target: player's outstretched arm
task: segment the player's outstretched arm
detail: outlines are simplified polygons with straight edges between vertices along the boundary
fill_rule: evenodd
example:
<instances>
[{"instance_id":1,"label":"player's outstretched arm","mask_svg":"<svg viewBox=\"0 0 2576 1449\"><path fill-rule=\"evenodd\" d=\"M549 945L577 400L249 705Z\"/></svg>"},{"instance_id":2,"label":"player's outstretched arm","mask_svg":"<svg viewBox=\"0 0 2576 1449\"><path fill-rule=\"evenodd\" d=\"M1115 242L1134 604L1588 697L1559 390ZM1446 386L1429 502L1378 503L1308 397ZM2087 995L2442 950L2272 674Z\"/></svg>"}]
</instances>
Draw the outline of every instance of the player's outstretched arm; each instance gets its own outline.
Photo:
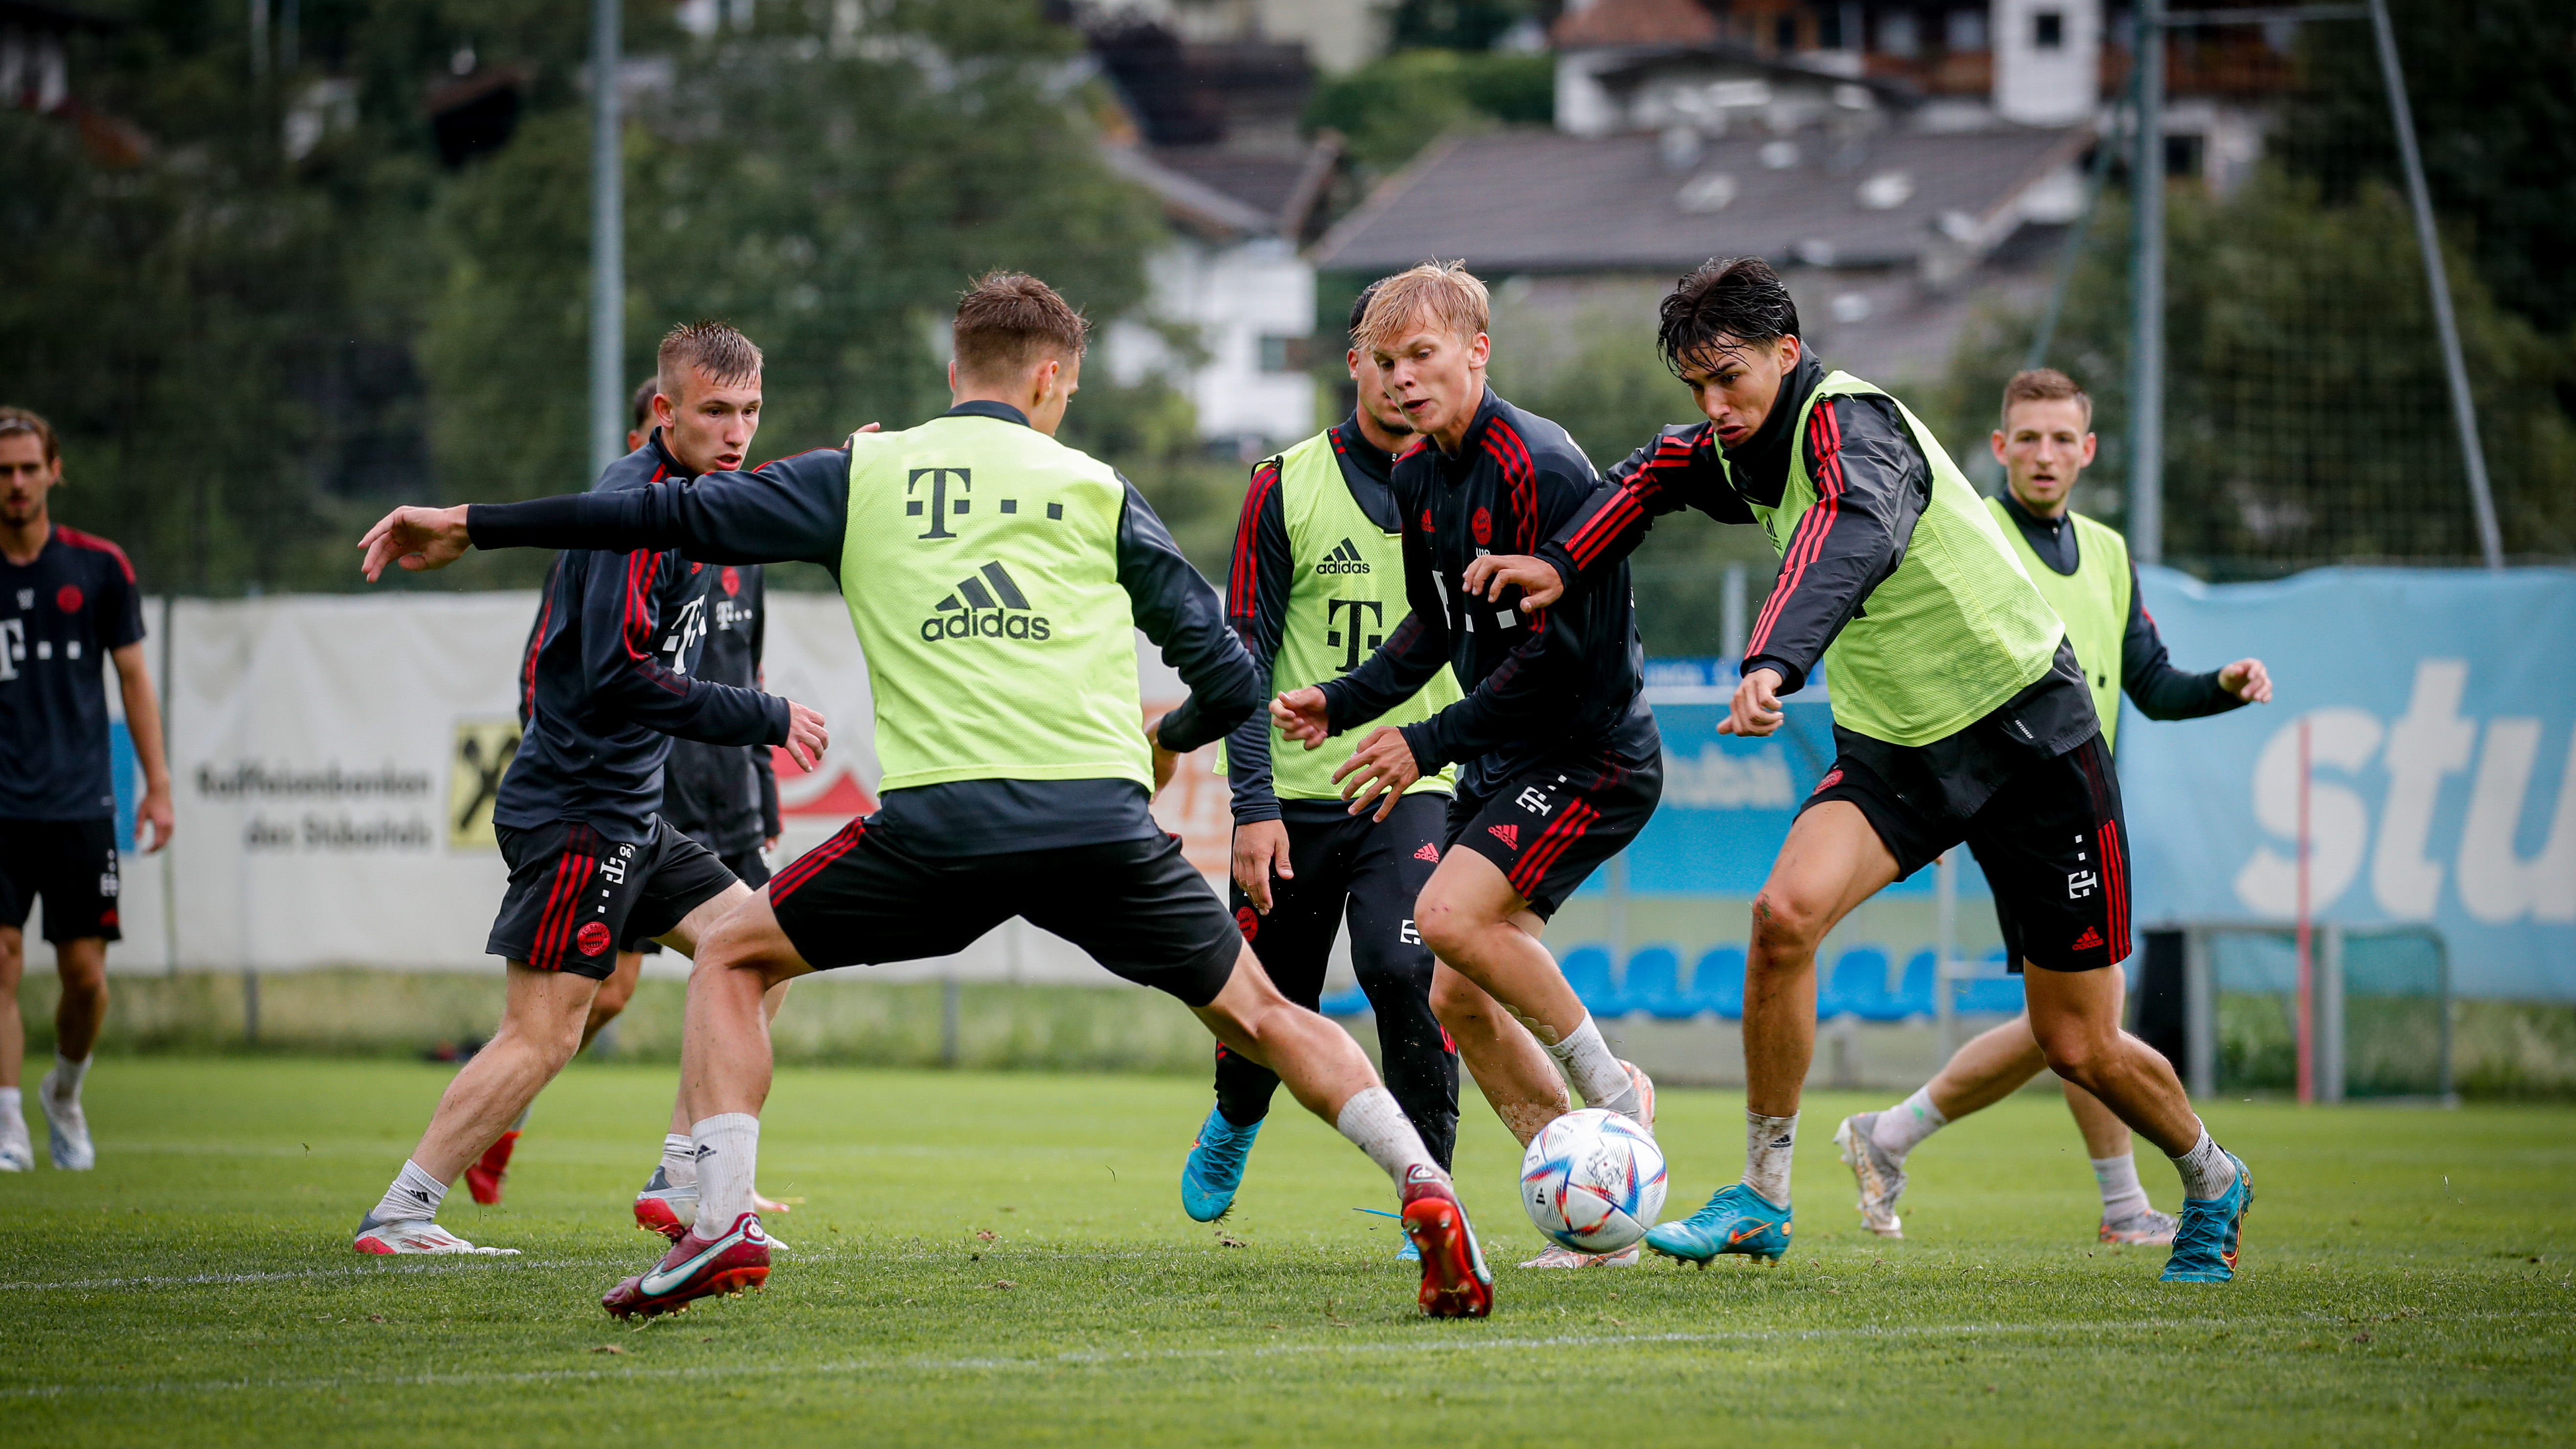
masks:
<instances>
[{"instance_id":1,"label":"player's outstretched arm","mask_svg":"<svg viewBox=\"0 0 2576 1449\"><path fill-rule=\"evenodd\" d=\"M2131 563L2130 612L2122 643L2122 688L2144 717L2162 721L2201 717L2272 700L2272 682L2260 659L2243 658L2207 674L2188 673L2172 666L2164 641L2139 592L2134 562Z\"/></svg>"},{"instance_id":2,"label":"player's outstretched arm","mask_svg":"<svg viewBox=\"0 0 2576 1449\"><path fill-rule=\"evenodd\" d=\"M1228 622L1216 592L1186 559L1138 489L1122 478L1126 494L1116 543L1118 581L1129 597L1134 621L1192 692L1189 697L1154 724L1149 732L1158 754L1182 755L1220 738L1259 709L1265 689L1261 673Z\"/></svg>"}]
</instances>

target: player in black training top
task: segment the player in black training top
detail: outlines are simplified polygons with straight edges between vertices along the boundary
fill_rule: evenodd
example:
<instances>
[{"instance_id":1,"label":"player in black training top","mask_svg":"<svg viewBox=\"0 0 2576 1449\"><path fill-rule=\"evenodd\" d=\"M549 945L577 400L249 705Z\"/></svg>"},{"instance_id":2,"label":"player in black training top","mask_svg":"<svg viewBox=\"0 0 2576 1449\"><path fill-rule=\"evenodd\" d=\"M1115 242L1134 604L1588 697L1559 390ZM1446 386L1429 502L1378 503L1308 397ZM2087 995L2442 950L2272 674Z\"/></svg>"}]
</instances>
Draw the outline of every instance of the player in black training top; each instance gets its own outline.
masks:
<instances>
[{"instance_id":1,"label":"player in black training top","mask_svg":"<svg viewBox=\"0 0 2576 1449\"><path fill-rule=\"evenodd\" d=\"M770 747L716 744L673 737L663 771L661 819L717 856L728 872L755 889L771 876L759 850L777 836L777 800ZM644 379L633 396L629 454L649 455L674 478L741 466L761 421L761 378L726 387L693 370L677 396L662 396L657 378ZM691 561L686 576L696 581L703 641L695 675L701 681L744 689L758 688L760 589L758 565L705 567ZM670 1236L685 1227L694 1210L695 1161L685 1121L675 1111L655 1167L634 1202L638 1225ZM661 952L660 942L629 931L618 944L614 968L593 997L579 1043L584 1050L631 1002L645 955ZM529 1114L525 1112L464 1173L474 1201L491 1206L502 1201L506 1172ZM633 484L634 470L610 469L594 485L594 490ZM549 615L543 608L533 621L526 651L533 655ZM773 1020L787 992L783 985L768 996L767 1008ZM789 1212L789 1205L762 1198L763 1211ZM528 701L522 697L522 727L528 724Z\"/></svg>"},{"instance_id":2,"label":"player in black training top","mask_svg":"<svg viewBox=\"0 0 2576 1449\"><path fill-rule=\"evenodd\" d=\"M1439 667L1452 667L1467 697L1419 724L1373 730L1338 771L1353 810L1386 815L1421 775L1455 761L1465 767L1448 819L1443 859L1415 905L1418 928L1447 970L1435 982L1435 1005L1506 1121L1524 1138L1569 1108L1548 1056L1589 1105L1620 1111L1651 1128L1652 1083L1615 1056L1539 938L1545 921L1587 875L1637 835L1661 795L1661 741L1641 692L1642 658L1626 576L1556 608L1522 613L1516 597L1492 605L1471 600L1461 584L1467 566L1489 552L1533 549L1575 515L1599 479L1562 427L1506 403L1485 385L1488 303L1484 285L1459 265L1424 264L1383 282L1358 331L1408 420L1429 442L1399 459L1391 478L1400 508L1410 613L1369 660L1343 677L1281 694L1271 708L1283 732L1315 749L1329 734L1370 720L1411 696ZM1498 1038L1494 1073L1465 1044L1470 1032ZM1535 1034L1544 1056L1500 1020L1504 1009Z\"/></svg>"},{"instance_id":3,"label":"player in black training top","mask_svg":"<svg viewBox=\"0 0 2576 1449\"><path fill-rule=\"evenodd\" d=\"M1242 933L1282 995L1310 1010L1319 1004L1335 940L1347 921L1353 970L1375 1017L1386 1084L1442 1168L1451 1164L1458 1114L1458 1056L1431 1007L1435 959L1413 924L1414 903L1438 862L1453 780L1430 775L1382 821L1352 816L1332 790L1325 760L1290 760L1284 777L1274 766L1271 720L1257 709L1226 737L1226 768L1232 796L1231 904ZM1353 345L1345 363L1357 387L1355 411L1344 422L1255 466L1242 508L1227 591L1227 615L1264 679L1292 688L1306 679L1295 660L1353 667L1405 609L1391 462L1414 439L1370 355ZM1275 1073L1218 1044L1214 1104L1191 1147L1181 1173L1183 1209L1197 1221L1215 1221L1230 1211L1248 1156L1280 1081ZM1395 719L1424 714L1457 695L1436 685ZM1356 329L1375 284L1353 301L1349 326Z\"/></svg>"},{"instance_id":4,"label":"player in black training top","mask_svg":"<svg viewBox=\"0 0 2576 1449\"><path fill-rule=\"evenodd\" d=\"M749 893L712 854L659 818L663 765L674 734L729 745L782 744L809 769L826 744L820 715L783 699L694 677L705 638L704 568L667 549L568 552L554 566L519 674L523 739L496 795L493 818L511 878L486 949L508 961L509 992L501 1029L453 1080L413 1155L359 1228L353 1246L368 1254L481 1252L434 1222L447 1186L503 1134L578 1048L592 1001L620 946L655 937L693 954L700 935ZM602 491L620 491L740 462L759 394L760 352L733 328L704 323L676 329L662 342L658 376L683 380L677 404L690 426L658 430L645 446L610 465Z\"/></svg>"},{"instance_id":5,"label":"player in black training top","mask_svg":"<svg viewBox=\"0 0 2576 1449\"><path fill-rule=\"evenodd\" d=\"M38 896L43 897L45 939L54 946L62 988L56 1012L56 1062L38 1087L55 1168L80 1170L95 1165L80 1092L106 1009L105 949L118 938L119 863L103 660L114 660L143 790L136 823L137 841L148 854L167 844L174 820L157 704L143 658L141 604L133 569L114 543L50 522L48 496L63 477L57 437L42 416L12 407L0 408L0 1171L30 1171L34 1156L23 1116L21 1079L24 1038L17 993L24 965L23 929Z\"/></svg>"}]
</instances>

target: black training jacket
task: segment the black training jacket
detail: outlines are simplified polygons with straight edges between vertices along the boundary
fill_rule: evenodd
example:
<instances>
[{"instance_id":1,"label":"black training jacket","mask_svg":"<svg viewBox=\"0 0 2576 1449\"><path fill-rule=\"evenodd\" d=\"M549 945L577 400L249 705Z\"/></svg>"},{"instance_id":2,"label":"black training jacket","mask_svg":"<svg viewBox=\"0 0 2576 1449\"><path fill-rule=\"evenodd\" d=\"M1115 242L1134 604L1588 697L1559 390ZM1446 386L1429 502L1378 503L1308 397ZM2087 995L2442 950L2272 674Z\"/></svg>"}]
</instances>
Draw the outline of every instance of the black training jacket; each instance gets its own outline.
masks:
<instances>
[{"instance_id":1,"label":"black training jacket","mask_svg":"<svg viewBox=\"0 0 2576 1449\"><path fill-rule=\"evenodd\" d=\"M662 799L665 762L674 736L733 746L785 743L789 723L786 700L713 682L696 674L706 636L703 568L670 549L638 544L604 550L574 546L554 563L519 669L521 743L497 793L492 817L497 825L529 829L563 819L587 822L611 840L638 843L646 839ZM622 501L679 475L679 466L663 448L658 431L644 446L609 466L592 498Z\"/></svg>"},{"instance_id":2,"label":"black training jacket","mask_svg":"<svg viewBox=\"0 0 2576 1449\"><path fill-rule=\"evenodd\" d=\"M1497 601L1466 597L1462 579L1469 564L1486 553L1536 554L1542 542L1574 522L1599 484L1597 473L1561 427L1507 403L1488 388L1454 458L1426 440L1396 460L1391 481L1400 511L1410 613L1361 667L1323 685L1335 731L1373 719L1419 690L1442 664L1452 665L1467 697L1402 731L1424 773L1460 762L1465 793L1481 796L1559 750L1605 744L1632 754L1659 748L1642 694L1642 654L1625 560L1610 563L1590 586L1536 612L1522 614L1516 588Z\"/></svg>"}]
</instances>

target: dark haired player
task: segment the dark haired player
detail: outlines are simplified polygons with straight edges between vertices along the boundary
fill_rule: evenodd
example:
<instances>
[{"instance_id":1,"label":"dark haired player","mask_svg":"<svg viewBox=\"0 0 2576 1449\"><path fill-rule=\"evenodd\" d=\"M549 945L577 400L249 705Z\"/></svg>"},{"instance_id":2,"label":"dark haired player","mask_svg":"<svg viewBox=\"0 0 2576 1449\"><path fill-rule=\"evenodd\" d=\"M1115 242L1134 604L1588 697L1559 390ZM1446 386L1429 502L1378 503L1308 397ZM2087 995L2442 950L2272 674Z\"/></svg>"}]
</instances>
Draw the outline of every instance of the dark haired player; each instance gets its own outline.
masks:
<instances>
[{"instance_id":1,"label":"dark haired player","mask_svg":"<svg viewBox=\"0 0 2576 1449\"><path fill-rule=\"evenodd\" d=\"M2242 1162L2215 1145L2164 1058L2119 1028L2120 962L2130 951L2128 856L2116 778L2088 690L2060 621L2014 556L1994 518L1930 432L1890 395L1848 374L1827 371L1802 344L1796 309L1780 279L1759 259L1713 261L1681 281L1660 307L1659 347L1709 421L1667 429L1623 464L1586 509L1531 556L1487 562L1470 587L1524 590L1525 608L1625 583L1611 573L1659 514L1694 506L1725 522L1760 523L1784 561L1750 637L1724 732L1767 736L1780 726L1779 696L1799 689L1820 660L1830 662L1838 759L1805 804L1753 908L1744 1013L1748 1114L1747 1174L1686 1220L1656 1226L1646 1241L1660 1253L1702 1263L1724 1252L1777 1259L1790 1240L1789 1164L1815 1029L1815 946L1858 903L1964 840L2017 928L2032 1028L2050 1068L2089 1091L2176 1160L2187 1200L2166 1279L2221 1282L2231 1277L2250 1184Z\"/></svg>"},{"instance_id":2,"label":"dark haired player","mask_svg":"<svg viewBox=\"0 0 2576 1449\"><path fill-rule=\"evenodd\" d=\"M1053 440L1077 385L1089 324L1043 282L1003 272L980 279L958 305L949 412L904 432L856 434L842 449L785 459L765 470L512 505L396 510L367 535L366 569L441 567L474 546L671 546L712 562L816 561L839 578L870 671L882 807L791 864L706 939L690 982L682 1074L700 1166L696 1223L656 1266L611 1288L602 1305L617 1316L657 1313L766 1280L770 1253L751 1190L771 1059L760 998L772 986L814 970L950 954L1017 914L1076 943L1117 974L1176 996L1231 1049L1277 1071L1301 1104L1333 1123L1399 1184L1405 1226L1422 1254L1421 1309L1434 1316L1484 1316L1491 1282L1452 1186L1354 1041L1329 1021L1286 1000L1263 972L1226 909L1150 814L1150 794L1188 750L1219 738L1259 706L1263 685L1212 591L1187 563L1141 495L1114 470ZM1133 638L1141 627L1194 693L1143 731Z\"/></svg>"},{"instance_id":3,"label":"dark haired player","mask_svg":"<svg viewBox=\"0 0 2576 1449\"><path fill-rule=\"evenodd\" d=\"M505 1131L577 1050L593 999L619 948L651 937L692 953L716 920L750 894L711 853L658 816L663 764L674 735L728 745L783 744L810 770L827 742L820 715L783 699L694 677L705 639L703 582L680 552L641 548L568 553L555 563L521 670L523 736L492 810L511 881L486 949L507 960L508 992L501 1029L453 1078L414 1153L355 1233L354 1248L376 1254L488 1252L448 1233L434 1219L449 1184ZM681 379L691 408L715 417L757 407L760 352L733 328L704 323L676 329L662 343L657 375ZM617 497L696 470L660 429L646 446L612 464L600 497ZM728 426L701 435L711 455L694 462L742 462Z\"/></svg>"},{"instance_id":4,"label":"dark haired player","mask_svg":"<svg viewBox=\"0 0 2576 1449\"><path fill-rule=\"evenodd\" d=\"M105 948L118 938L119 864L103 662L113 660L144 789L136 818L137 839L148 854L169 841L174 819L157 705L143 657L141 603L133 569L116 544L51 522L48 496L63 480L58 440L47 420L28 410L0 406L0 1171L30 1171L34 1161L21 1098L24 1031L18 1003L26 921L39 895L62 986L56 1012L56 1060L37 1091L49 1128L49 1157L56 1169L89 1170L96 1157L79 1095L107 1005Z\"/></svg>"},{"instance_id":5,"label":"dark haired player","mask_svg":"<svg viewBox=\"0 0 2576 1449\"><path fill-rule=\"evenodd\" d=\"M1545 611L1485 606L1463 589L1465 570L1494 548L1528 551L1579 513L1598 476L1562 428L1505 402L1486 385L1488 300L1483 284L1459 265L1427 263L1382 281L1357 334L1408 422L1428 440L1394 466L1410 613L1375 654L1351 673L1277 696L1271 709L1283 732L1313 750L1329 735L1379 718L1447 668L1470 693L1424 721L1374 727L1333 774L1353 812L1390 816L1416 781L1455 762L1465 767L1445 824L1442 858L1415 905L1418 928L1443 965L1434 982L1434 1005L1496 1110L1523 1142L1570 1105L1549 1058L1586 1102L1652 1126L1653 1084L1615 1055L1540 939L1546 921L1589 873L1635 838L1660 798L1662 744L1641 692L1642 661L1623 563L1606 586ZM1530 1267L1606 1261L1549 1253Z\"/></svg>"},{"instance_id":6,"label":"dark haired player","mask_svg":"<svg viewBox=\"0 0 2576 1449\"><path fill-rule=\"evenodd\" d=\"M2214 714L2271 699L2271 682L2260 659L2244 658L2204 675L2173 668L2154 621L2143 606L2125 541L2115 530L2070 509L2071 489L2095 453L2090 399L2072 379L2052 368L2020 372L2007 383L1990 447L2005 469L2006 493L1987 499L2025 571L2062 621L2090 690L2106 748L2114 747L2123 691L2149 720L2174 720ZM1847 1117L1834 1136L1844 1161L1855 1173L1863 1225L1883 1237L1903 1236L1896 1204L1907 1182L1903 1166L1911 1150L1949 1123L2017 1092L2046 1065L2026 1012L1962 1045L1929 1083L1892 1108ZM2101 1197L2098 1242L2159 1247L2173 1242L2178 1219L2153 1209L2137 1175L2128 1126L2091 1094L2069 1080L2062 1091L2084 1139ZM2005 943L2015 958L2022 932L2001 895L1995 899Z\"/></svg>"},{"instance_id":7,"label":"dark haired player","mask_svg":"<svg viewBox=\"0 0 2576 1449\"><path fill-rule=\"evenodd\" d=\"M1435 960L1413 923L1414 902L1438 862L1454 771L1428 773L1382 821L1350 815L1331 777L1334 760L1301 750L1275 751L1270 718L1256 710L1227 737L1224 766L1232 785L1232 907L1263 968L1288 999L1310 1009L1318 1004L1337 930L1348 920L1354 974L1374 1009L1386 1084L1442 1168L1450 1166L1458 1118L1458 1057L1431 1006ZM1356 667L1402 618L1407 606L1397 507L1388 477L1393 455L1413 441L1409 424L1387 395L1374 359L1354 345L1345 357L1358 397L1351 417L1255 466L1241 514L1227 596L1227 616L1273 691ZM1215 1221L1227 1213L1280 1079L1220 1044L1216 1049L1215 1102L1185 1160L1180 1184L1184 1209L1196 1221ZM1445 670L1383 718L1396 725L1427 718L1461 696ZM1375 284L1353 303L1349 324L1356 330Z\"/></svg>"}]
</instances>

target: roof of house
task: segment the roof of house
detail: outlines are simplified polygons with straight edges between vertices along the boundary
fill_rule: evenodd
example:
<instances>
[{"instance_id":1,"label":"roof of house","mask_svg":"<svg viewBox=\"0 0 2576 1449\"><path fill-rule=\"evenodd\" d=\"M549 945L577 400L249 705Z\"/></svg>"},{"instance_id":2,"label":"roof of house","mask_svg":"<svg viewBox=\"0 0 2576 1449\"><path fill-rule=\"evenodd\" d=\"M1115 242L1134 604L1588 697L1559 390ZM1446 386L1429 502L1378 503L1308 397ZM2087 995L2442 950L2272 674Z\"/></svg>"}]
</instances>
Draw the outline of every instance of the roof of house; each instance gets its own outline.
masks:
<instances>
[{"instance_id":1,"label":"roof of house","mask_svg":"<svg viewBox=\"0 0 2576 1449\"><path fill-rule=\"evenodd\" d=\"M2010 232L2014 204L2027 189L2081 152L2091 129L2013 127L1969 134L1888 133L1821 155L1833 143L1818 135L1714 140L1686 167L1669 166L1662 139L1652 134L1576 137L1533 128L1464 135L1435 144L1328 232L1312 251L1316 266L1385 272L1432 257L1464 257L1482 273L1678 270L1717 256L1751 255L1837 266L1904 265L1943 245L1981 250Z\"/></svg>"},{"instance_id":2,"label":"roof of house","mask_svg":"<svg viewBox=\"0 0 2576 1449\"><path fill-rule=\"evenodd\" d=\"M1722 32L1716 17L1698 0L1598 0L1580 9L1569 8L1557 21L1549 38L1559 50L1614 46L1708 43L1717 40Z\"/></svg>"}]
</instances>

